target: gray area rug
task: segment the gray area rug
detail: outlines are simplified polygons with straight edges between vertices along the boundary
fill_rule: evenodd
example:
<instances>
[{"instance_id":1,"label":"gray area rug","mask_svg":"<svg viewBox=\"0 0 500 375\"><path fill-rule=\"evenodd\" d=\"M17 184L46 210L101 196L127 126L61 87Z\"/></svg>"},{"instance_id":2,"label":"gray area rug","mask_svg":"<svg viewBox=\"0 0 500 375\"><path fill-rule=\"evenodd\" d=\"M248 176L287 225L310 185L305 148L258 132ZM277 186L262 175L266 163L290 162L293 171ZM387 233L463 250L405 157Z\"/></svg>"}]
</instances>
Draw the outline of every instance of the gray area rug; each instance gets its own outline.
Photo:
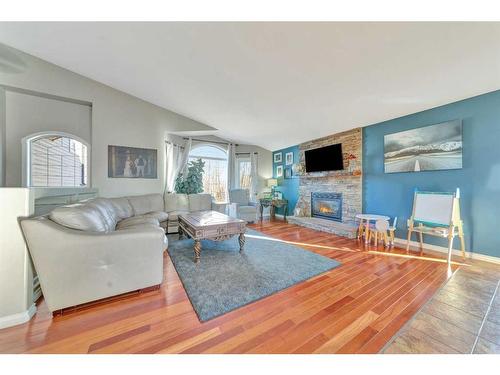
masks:
<instances>
[{"instance_id":1,"label":"gray area rug","mask_svg":"<svg viewBox=\"0 0 500 375\"><path fill-rule=\"evenodd\" d=\"M201 259L198 264L194 263L193 240L189 239L178 240L178 235L169 235L169 246L168 251L177 272L200 321L205 321L223 314L332 269L340 265L337 261L300 248L296 246L274 240L256 231L247 229L246 243L244 252L239 253L238 236L224 242L202 241Z\"/></svg>"}]
</instances>

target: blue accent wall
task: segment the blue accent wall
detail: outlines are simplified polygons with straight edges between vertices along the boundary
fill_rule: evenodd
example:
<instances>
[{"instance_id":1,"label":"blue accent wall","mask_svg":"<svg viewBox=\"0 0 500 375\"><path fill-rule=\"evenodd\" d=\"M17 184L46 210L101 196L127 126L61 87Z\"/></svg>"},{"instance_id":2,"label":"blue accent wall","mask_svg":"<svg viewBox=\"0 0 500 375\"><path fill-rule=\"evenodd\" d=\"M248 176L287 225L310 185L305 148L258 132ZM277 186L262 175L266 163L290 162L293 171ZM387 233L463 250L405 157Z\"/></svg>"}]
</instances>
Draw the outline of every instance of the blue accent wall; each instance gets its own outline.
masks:
<instances>
[{"instance_id":1,"label":"blue accent wall","mask_svg":"<svg viewBox=\"0 0 500 375\"><path fill-rule=\"evenodd\" d=\"M493 92L399 118L368 126L363 129L363 212L382 214L398 218L396 237L407 239L406 221L411 214L414 190L445 191L454 191L458 187L461 193L461 214L464 224L466 250L492 256L500 257L500 164L500 91ZM384 135L448 121L456 119L463 120L463 169L453 170L399 173L384 174ZM290 202L289 212L291 216L298 198L299 178L287 179L281 178L278 188ZM283 152L283 162L275 164L273 160L273 176L276 176L276 166L281 164L285 167L285 152L294 152L294 163L298 160L298 146L294 146L272 152ZM447 246L446 240L428 236L424 241L436 245ZM455 239L454 248L459 249L459 240Z\"/></svg>"},{"instance_id":2,"label":"blue accent wall","mask_svg":"<svg viewBox=\"0 0 500 375\"><path fill-rule=\"evenodd\" d=\"M406 220L411 216L414 189L433 191L453 191L458 187L461 192L461 214L464 224L466 250L493 256L500 257L500 240L498 234L500 230L500 90L490 93L366 127L363 130L363 211L398 217L397 237L406 238ZM384 135L415 128L447 121L456 119L463 120L463 168L459 170L433 171L384 174ZM424 241L446 247L446 240L430 237ZM456 238L454 248L459 248L459 242Z\"/></svg>"},{"instance_id":3,"label":"blue accent wall","mask_svg":"<svg viewBox=\"0 0 500 375\"><path fill-rule=\"evenodd\" d=\"M278 179L278 187L274 190L283 192L283 198L288 200L288 213L290 216L293 215L293 211L297 202L298 197L299 181L298 175L293 177L288 179L284 178L285 174L285 169L291 169L292 165L286 166L285 163L285 157L286 153L293 152L294 158L293 162L296 163L298 162L299 154L299 146L292 146L284 149L273 151L272 155L273 159L273 177L276 178L276 168L279 164L283 166L283 177ZM274 154L280 152L282 153L282 163L274 163ZM276 212L279 214L284 214L283 209L278 209Z\"/></svg>"}]
</instances>

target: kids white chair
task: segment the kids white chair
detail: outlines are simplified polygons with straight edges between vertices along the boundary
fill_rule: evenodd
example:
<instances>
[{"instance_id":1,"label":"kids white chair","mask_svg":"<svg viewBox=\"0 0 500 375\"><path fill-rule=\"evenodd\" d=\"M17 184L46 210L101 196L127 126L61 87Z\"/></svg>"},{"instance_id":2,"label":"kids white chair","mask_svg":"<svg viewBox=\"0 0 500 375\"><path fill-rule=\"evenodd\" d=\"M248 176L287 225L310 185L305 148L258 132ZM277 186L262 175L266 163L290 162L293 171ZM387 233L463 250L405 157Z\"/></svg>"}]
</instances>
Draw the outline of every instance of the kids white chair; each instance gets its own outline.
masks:
<instances>
[{"instance_id":1,"label":"kids white chair","mask_svg":"<svg viewBox=\"0 0 500 375\"><path fill-rule=\"evenodd\" d=\"M385 220L376 220L374 228L371 228L370 231L368 241L370 244L371 242L372 237L374 237L374 243L377 247L379 239L383 241L385 246L388 247L390 243L389 238L388 232L389 230L389 222Z\"/></svg>"},{"instance_id":2,"label":"kids white chair","mask_svg":"<svg viewBox=\"0 0 500 375\"><path fill-rule=\"evenodd\" d=\"M388 221L384 220L377 220L374 226L370 226L369 243L373 235L375 240L375 245L377 245L379 240L383 241L386 247L390 246L394 246L394 240L397 221L397 217L395 217L391 226Z\"/></svg>"},{"instance_id":3,"label":"kids white chair","mask_svg":"<svg viewBox=\"0 0 500 375\"><path fill-rule=\"evenodd\" d=\"M392 246L394 246L395 231L396 229L397 221L397 217L394 217L394 219L391 227L390 225L389 228L390 244Z\"/></svg>"}]
</instances>

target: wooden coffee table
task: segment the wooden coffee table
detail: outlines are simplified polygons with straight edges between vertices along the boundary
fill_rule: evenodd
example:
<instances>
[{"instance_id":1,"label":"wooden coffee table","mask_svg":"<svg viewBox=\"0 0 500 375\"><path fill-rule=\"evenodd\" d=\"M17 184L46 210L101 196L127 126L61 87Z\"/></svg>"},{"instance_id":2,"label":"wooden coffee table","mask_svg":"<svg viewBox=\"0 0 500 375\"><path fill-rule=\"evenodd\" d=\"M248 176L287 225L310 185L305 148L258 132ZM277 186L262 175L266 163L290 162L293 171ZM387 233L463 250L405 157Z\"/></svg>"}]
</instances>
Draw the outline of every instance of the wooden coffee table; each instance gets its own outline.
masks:
<instances>
[{"instance_id":1,"label":"wooden coffee table","mask_svg":"<svg viewBox=\"0 0 500 375\"><path fill-rule=\"evenodd\" d=\"M229 239L235 235L239 235L240 252L244 250L245 238L244 234L246 230L246 223L244 220L236 219L216 211L200 211L178 215L179 227L179 239L182 239L185 234L195 241L194 248L195 258L195 262L199 262L201 251L201 240L205 239L215 241L223 241Z\"/></svg>"}]
</instances>

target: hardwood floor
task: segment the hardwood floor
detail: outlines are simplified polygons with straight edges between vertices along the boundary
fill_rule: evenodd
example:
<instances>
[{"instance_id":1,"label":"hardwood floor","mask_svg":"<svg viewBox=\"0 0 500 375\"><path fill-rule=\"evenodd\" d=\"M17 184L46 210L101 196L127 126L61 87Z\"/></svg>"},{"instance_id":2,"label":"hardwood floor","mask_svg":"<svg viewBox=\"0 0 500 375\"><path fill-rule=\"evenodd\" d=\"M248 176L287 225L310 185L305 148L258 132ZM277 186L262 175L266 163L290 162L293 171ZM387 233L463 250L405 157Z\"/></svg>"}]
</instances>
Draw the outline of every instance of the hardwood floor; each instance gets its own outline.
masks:
<instances>
[{"instance_id":1,"label":"hardwood floor","mask_svg":"<svg viewBox=\"0 0 500 375\"><path fill-rule=\"evenodd\" d=\"M367 247L361 242L288 224L282 221L266 221L249 226L269 236L294 243L309 250L341 261L341 266L261 300L204 323L199 322L168 255L164 259L165 279L159 291L152 291L100 304L61 316L52 318L43 301L39 302L37 315L28 323L0 331L0 353L323 353L378 353L398 331L433 295L447 279L447 265L434 257L407 256L401 249L386 252L383 248Z\"/></svg>"}]
</instances>

